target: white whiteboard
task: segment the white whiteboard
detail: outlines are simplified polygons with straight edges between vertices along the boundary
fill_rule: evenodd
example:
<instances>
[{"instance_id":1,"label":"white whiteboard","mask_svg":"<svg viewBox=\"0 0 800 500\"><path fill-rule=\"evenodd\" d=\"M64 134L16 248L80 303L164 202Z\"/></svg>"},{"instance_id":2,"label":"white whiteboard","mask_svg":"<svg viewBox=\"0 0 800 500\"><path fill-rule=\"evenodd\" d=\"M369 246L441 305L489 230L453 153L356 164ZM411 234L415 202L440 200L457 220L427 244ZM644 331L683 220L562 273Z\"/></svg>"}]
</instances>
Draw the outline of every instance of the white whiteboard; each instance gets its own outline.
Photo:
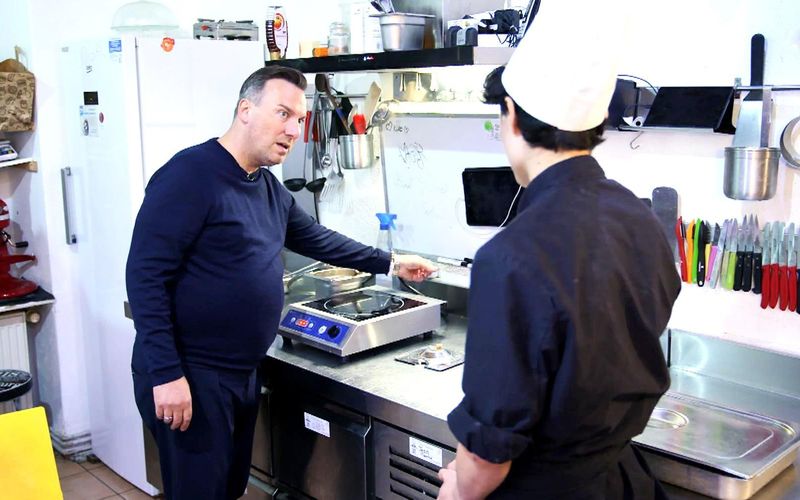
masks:
<instances>
[{"instance_id":1,"label":"white whiteboard","mask_svg":"<svg viewBox=\"0 0 800 500\"><path fill-rule=\"evenodd\" d=\"M499 228L467 226L462 177L463 169L507 166L508 162L499 139L499 121L496 114L484 116L396 115L383 126L384 156L387 195L389 211L398 215L392 238L394 249L457 259L473 258L478 248L498 232Z\"/></svg>"}]
</instances>

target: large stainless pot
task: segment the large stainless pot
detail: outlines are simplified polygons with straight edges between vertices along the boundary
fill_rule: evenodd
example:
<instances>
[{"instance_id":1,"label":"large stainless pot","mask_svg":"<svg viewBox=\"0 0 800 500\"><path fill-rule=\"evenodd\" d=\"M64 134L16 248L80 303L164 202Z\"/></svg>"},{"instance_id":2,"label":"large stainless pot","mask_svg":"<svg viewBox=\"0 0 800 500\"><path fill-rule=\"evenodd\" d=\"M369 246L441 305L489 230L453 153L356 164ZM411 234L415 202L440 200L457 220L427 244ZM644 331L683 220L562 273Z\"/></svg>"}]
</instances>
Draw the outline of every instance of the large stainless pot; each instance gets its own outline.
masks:
<instances>
[{"instance_id":1,"label":"large stainless pot","mask_svg":"<svg viewBox=\"0 0 800 500\"><path fill-rule=\"evenodd\" d=\"M775 195L776 189L779 160L781 153L779 148L761 147L725 147L724 156L724 180L723 187L724 193L729 199L757 201L770 199Z\"/></svg>"}]
</instances>

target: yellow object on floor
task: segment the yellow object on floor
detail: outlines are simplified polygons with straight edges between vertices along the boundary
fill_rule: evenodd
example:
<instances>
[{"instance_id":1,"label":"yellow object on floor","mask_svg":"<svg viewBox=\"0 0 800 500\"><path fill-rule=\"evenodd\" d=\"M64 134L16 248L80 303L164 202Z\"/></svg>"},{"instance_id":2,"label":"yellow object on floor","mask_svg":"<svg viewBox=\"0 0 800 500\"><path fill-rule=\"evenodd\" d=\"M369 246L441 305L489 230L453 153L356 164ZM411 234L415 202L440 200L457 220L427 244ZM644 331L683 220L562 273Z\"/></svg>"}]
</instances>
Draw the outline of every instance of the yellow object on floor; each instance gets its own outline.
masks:
<instances>
[{"instance_id":1,"label":"yellow object on floor","mask_svg":"<svg viewBox=\"0 0 800 500\"><path fill-rule=\"evenodd\" d=\"M5 500L29 499L44 500L58 500L63 499L46 417L43 406L0 415L0 492L0 496Z\"/></svg>"}]
</instances>

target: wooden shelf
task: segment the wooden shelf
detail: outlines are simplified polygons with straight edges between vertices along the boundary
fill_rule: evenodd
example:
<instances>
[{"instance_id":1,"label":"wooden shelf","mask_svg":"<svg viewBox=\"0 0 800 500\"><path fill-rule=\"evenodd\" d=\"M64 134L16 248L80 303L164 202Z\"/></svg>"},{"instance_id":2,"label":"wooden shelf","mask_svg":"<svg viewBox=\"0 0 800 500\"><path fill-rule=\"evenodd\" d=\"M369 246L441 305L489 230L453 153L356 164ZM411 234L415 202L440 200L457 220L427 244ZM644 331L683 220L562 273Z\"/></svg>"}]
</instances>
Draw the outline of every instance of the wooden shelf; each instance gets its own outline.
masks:
<instances>
[{"instance_id":1,"label":"wooden shelf","mask_svg":"<svg viewBox=\"0 0 800 500\"><path fill-rule=\"evenodd\" d=\"M38 165L36 161L32 158L17 158L17 159L5 161L0 161L0 168L9 167L15 167L24 169L31 172L38 172Z\"/></svg>"}]
</instances>

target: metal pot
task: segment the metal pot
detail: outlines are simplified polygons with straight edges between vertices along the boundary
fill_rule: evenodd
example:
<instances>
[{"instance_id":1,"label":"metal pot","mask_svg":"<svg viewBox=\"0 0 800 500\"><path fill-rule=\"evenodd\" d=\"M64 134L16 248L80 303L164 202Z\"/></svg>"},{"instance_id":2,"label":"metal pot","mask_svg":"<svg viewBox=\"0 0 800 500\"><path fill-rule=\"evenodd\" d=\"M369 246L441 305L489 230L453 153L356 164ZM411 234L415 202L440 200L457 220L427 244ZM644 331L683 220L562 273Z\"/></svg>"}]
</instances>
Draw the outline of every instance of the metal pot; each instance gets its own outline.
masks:
<instances>
[{"instance_id":1,"label":"metal pot","mask_svg":"<svg viewBox=\"0 0 800 500\"><path fill-rule=\"evenodd\" d=\"M430 15L405 13L390 13L371 17L379 17L381 29L383 48L384 51L393 51L418 50L423 48L426 19L434 17Z\"/></svg>"},{"instance_id":2,"label":"metal pot","mask_svg":"<svg viewBox=\"0 0 800 500\"><path fill-rule=\"evenodd\" d=\"M370 134L358 134L354 135L343 135L339 137L338 150L338 157L339 165L345 169L357 169L368 168L373 165L375 158L373 143L373 136Z\"/></svg>"},{"instance_id":3,"label":"metal pot","mask_svg":"<svg viewBox=\"0 0 800 500\"><path fill-rule=\"evenodd\" d=\"M726 147L724 153L724 181L723 186L724 194L730 199L757 201L770 199L775 195L780 154L780 149L767 147Z\"/></svg>"}]
</instances>

